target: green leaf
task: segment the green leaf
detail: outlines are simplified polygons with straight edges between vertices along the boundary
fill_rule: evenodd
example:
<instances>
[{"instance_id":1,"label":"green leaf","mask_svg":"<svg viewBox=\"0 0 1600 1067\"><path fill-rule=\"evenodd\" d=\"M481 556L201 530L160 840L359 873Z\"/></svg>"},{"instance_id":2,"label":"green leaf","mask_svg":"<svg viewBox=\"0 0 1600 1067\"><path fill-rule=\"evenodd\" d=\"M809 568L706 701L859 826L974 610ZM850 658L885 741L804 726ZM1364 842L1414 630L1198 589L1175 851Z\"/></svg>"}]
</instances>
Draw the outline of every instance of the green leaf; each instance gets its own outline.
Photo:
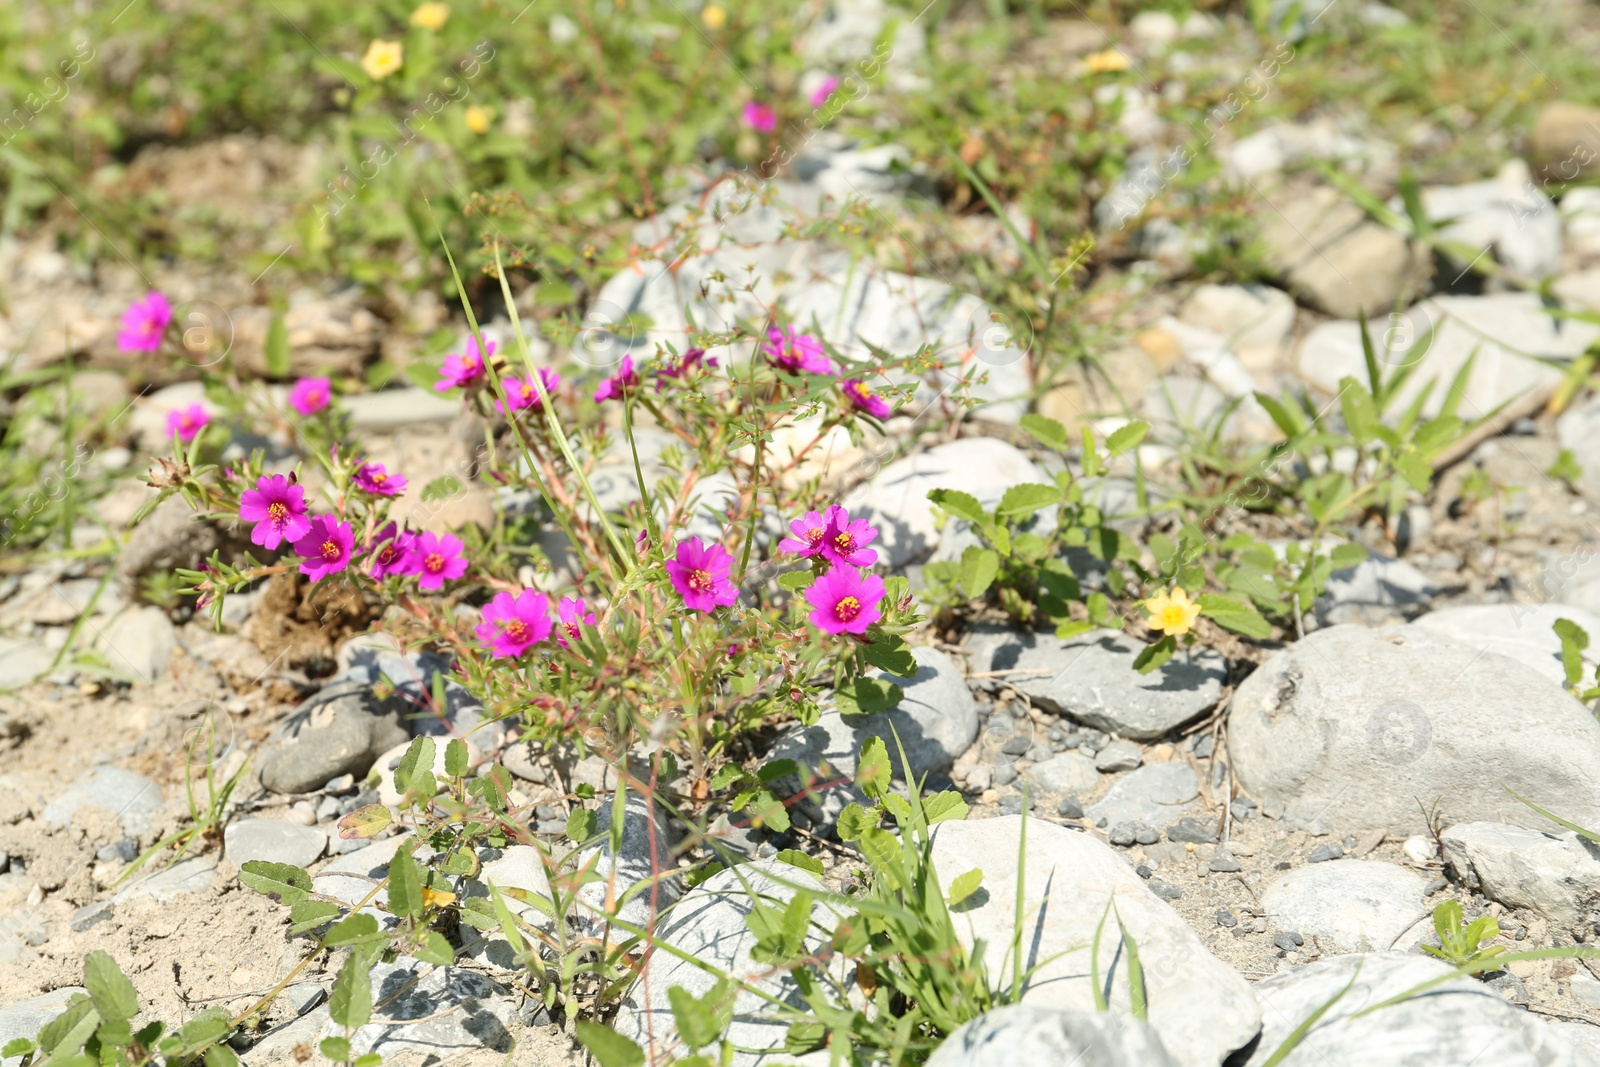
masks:
<instances>
[{"instance_id":1,"label":"green leaf","mask_svg":"<svg viewBox=\"0 0 1600 1067\"><path fill-rule=\"evenodd\" d=\"M892 773L885 743L881 738L873 737L867 739L863 745L858 763L856 785L870 799L879 799L888 791Z\"/></svg>"},{"instance_id":2,"label":"green leaf","mask_svg":"<svg viewBox=\"0 0 1600 1067\"><path fill-rule=\"evenodd\" d=\"M1285 404L1277 398L1261 392L1256 392L1254 397L1284 435L1292 441L1304 432L1306 426L1291 406Z\"/></svg>"},{"instance_id":3,"label":"green leaf","mask_svg":"<svg viewBox=\"0 0 1600 1067\"><path fill-rule=\"evenodd\" d=\"M303 933L321 926L338 917L342 909L337 903L320 901L304 900L293 905L290 912L291 926L289 932L293 934Z\"/></svg>"},{"instance_id":4,"label":"green leaf","mask_svg":"<svg viewBox=\"0 0 1600 1067\"><path fill-rule=\"evenodd\" d=\"M778 853L776 858L780 861L810 873L819 878L824 875L825 869L822 863L817 859L799 850L793 849L784 849Z\"/></svg>"},{"instance_id":5,"label":"green leaf","mask_svg":"<svg viewBox=\"0 0 1600 1067\"><path fill-rule=\"evenodd\" d=\"M597 822L597 815L593 810L583 807L575 807L570 814L566 826L566 837L575 843L581 843L587 841L594 835Z\"/></svg>"},{"instance_id":6,"label":"green leaf","mask_svg":"<svg viewBox=\"0 0 1600 1067\"><path fill-rule=\"evenodd\" d=\"M842 841L849 842L858 840L864 833L877 826L877 816L857 803L851 801L842 811L837 822L837 833Z\"/></svg>"},{"instance_id":7,"label":"green leaf","mask_svg":"<svg viewBox=\"0 0 1600 1067\"><path fill-rule=\"evenodd\" d=\"M407 793L414 780L421 786L423 774L431 779L436 753L435 745L432 737L422 736L414 739L393 772L392 780L396 791L403 795Z\"/></svg>"},{"instance_id":8,"label":"green leaf","mask_svg":"<svg viewBox=\"0 0 1600 1067\"><path fill-rule=\"evenodd\" d=\"M1033 514L1043 508L1060 502L1062 494L1058 486L1033 483L1024 483L1012 486L1006 490L996 511L997 516L1025 517Z\"/></svg>"},{"instance_id":9,"label":"green leaf","mask_svg":"<svg viewBox=\"0 0 1600 1067\"><path fill-rule=\"evenodd\" d=\"M1148 646L1138 654L1132 665L1140 674L1149 674L1163 665L1171 659L1176 650L1176 639L1168 633L1155 643Z\"/></svg>"},{"instance_id":10,"label":"green leaf","mask_svg":"<svg viewBox=\"0 0 1600 1067\"><path fill-rule=\"evenodd\" d=\"M389 826L393 817L389 808L380 804L370 804L350 812L341 818L338 823L341 838L348 840L373 838Z\"/></svg>"},{"instance_id":11,"label":"green leaf","mask_svg":"<svg viewBox=\"0 0 1600 1067\"><path fill-rule=\"evenodd\" d=\"M382 1054L375 1052L369 1052L351 1061L351 1067L380 1067L383 1061Z\"/></svg>"},{"instance_id":12,"label":"green leaf","mask_svg":"<svg viewBox=\"0 0 1600 1067\"><path fill-rule=\"evenodd\" d=\"M345 1037L325 1037L319 1045L319 1049L324 1056L337 1062L347 1062L350 1055L350 1043Z\"/></svg>"},{"instance_id":13,"label":"green leaf","mask_svg":"<svg viewBox=\"0 0 1600 1067\"><path fill-rule=\"evenodd\" d=\"M468 771L469 754L468 749L463 740L457 739L452 739L446 744L445 757L445 771L448 776L456 778L464 777ZM435 677L443 678L442 674Z\"/></svg>"},{"instance_id":14,"label":"green leaf","mask_svg":"<svg viewBox=\"0 0 1600 1067\"><path fill-rule=\"evenodd\" d=\"M757 769L756 776L760 782L767 783L789 776L797 774L799 770L799 764L793 759L778 759L766 762Z\"/></svg>"},{"instance_id":15,"label":"green leaf","mask_svg":"<svg viewBox=\"0 0 1600 1067\"><path fill-rule=\"evenodd\" d=\"M1019 423L1021 429L1028 433L1045 446L1057 451L1065 451L1068 446L1067 429L1059 421L1034 413L1023 415Z\"/></svg>"},{"instance_id":16,"label":"green leaf","mask_svg":"<svg viewBox=\"0 0 1600 1067\"><path fill-rule=\"evenodd\" d=\"M1350 541L1336 546L1331 550L1329 555L1334 571L1340 571L1352 568L1365 561L1368 557L1368 550L1362 545Z\"/></svg>"},{"instance_id":17,"label":"green leaf","mask_svg":"<svg viewBox=\"0 0 1600 1067\"><path fill-rule=\"evenodd\" d=\"M264 359L267 377L280 379L288 376L291 365L291 354L284 315L280 312L274 312L269 322L264 345Z\"/></svg>"},{"instance_id":18,"label":"green leaf","mask_svg":"<svg viewBox=\"0 0 1600 1067\"><path fill-rule=\"evenodd\" d=\"M415 958L440 966L447 966L454 962L454 949L448 940L438 931L429 930L425 932L422 945L413 947L410 952Z\"/></svg>"},{"instance_id":19,"label":"green leaf","mask_svg":"<svg viewBox=\"0 0 1600 1067\"><path fill-rule=\"evenodd\" d=\"M982 597L998 574L1000 561L998 555L994 550L977 546L968 546L963 553L960 569L960 583L963 591L968 598L975 599Z\"/></svg>"},{"instance_id":20,"label":"green leaf","mask_svg":"<svg viewBox=\"0 0 1600 1067\"><path fill-rule=\"evenodd\" d=\"M1432 466L1416 451L1409 451L1400 454L1394 458L1395 468L1412 488L1424 494L1428 489L1432 478Z\"/></svg>"},{"instance_id":21,"label":"green leaf","mask_svg":"<svg viewBox=\"0 0 1600 1067\"><path fill-rule=\"evenodd\" d=\"M378 921L372 914L356 913L332 927L324 938L324 944L329 947L340 947L377 939L381 937Z\"/></svg>"},{"instance_id":22,"label":"green leaf","mask_svg":"<svg viewBox=\"0 0 1600 1067\"><path fill-rule=\"evenodd\" d=\"M911 649L898 634L877 634L871 644L861 647L862 653L867 662L889 673L902 677L911 677L917 673L917 663Z\"/></svg>"},{"instance_id":23,"label":"green leaf","mask_svg":"<svg viewBox=\"0 0 1600 1067\"><path fill-rule=\"evenodd\" d=\"M204 1067L239 1067L239 1060L233 1050L225 1045L212 1045L206 1049L203 1057Z\"/></svg>"},{"instance_id":24,"label":"green leaf","mask_svg":"<svg viewBox=\"0 0 1600 1067\"><path fill-rule=\"evenodd\" d=\"M899 890L905 886L901 876L904 860L902 848L898 839L888 831L881 828L874 828L862 834L857 843L867 861L877 876L883 880L891 890Z\"/></svg>"},{"instance_id":25,"label":"green leaf","mask_svg":"<svg viewBox=\"0 0 1600 1067\"><path fill-rule=\"evenodd\" d=\"M1554 622L1552 628L1561 640L1561 656L1567 687L1572 688L1582 681L1584 667L1582 653L1589 645L1588 635L1577 623L1565 618L1560 618Z\"/></svg>"},{"instance_id":26,"label":"green leaf","mask_svg":"<svg viewBox=\"0 0 1600 1067\"><path fill-rule=\"evenodd\" d=\"M181 1027L176 1035L183 1048L193 1051L222 1040L234 1029L231 1016L225 1009L211 1008L199 1013Z\"/></svg>"},{"instance_id":27,"label":"green leaf","mask_svg":"<svg viewBox=\"0 0 1600 1067\"><path fill-rule=\"evenodd\" d=\"M931 826L944 821L961 821L966 819L969 809L965 800L959 792L952 790L946 790L924 800L922 806L926 823Z\"/></svg>"},{"instance_id":28,"label":"green leaf","mask_svg":"<svg viewBox=\"0 0 1600 1067\"><path fill-rule=\"evenodd\" d=\"M242 884L274 899L281 904L292 905L306 899L312 888L311 878L305 871L292 865L251 859L241 866L239 877Z\"/></svg>"},{"instance_id":29,"label":"green leaf","mask_svg":"<svg viewBox=\"0 0 1600 1067\"><path fill-rule=\"evenodd\" d=\"M394 855L389 865L388 886L388 908L393 914L405 917L421 916L424 910L421 886L421 878L416 861L408 848L402 847Z\"/></svg>"},{"instance_id":30,"label":"green leaf","mask_svg":"<svg viewBox=\"0 0 1600 1067\"><path fill-rule=\"evenodd\" d=\"M779 576L778 581L781 588L791 592L799 592L811 586L815 580L816 574L810 570L798 570L785 573Z\"/></svg>"},{"instance_id":31,"label":"green leaf","mask_svg":"<svg viewBox=\"0 0 1600 1067\"><path fill-rule=\"evenodd\" d=\"M1151 429L1148 423L1141 421L1132 421L1110 434L1105 443L1106 450L1113 456L1121 455L1141 443Z\"/></svg>"},{"instance_id":32,"label":"green leaf","mask_svg":"<svg viewBox=\"0 0 1600 1067\"><path fill-rule=\"evenodd\" d=\"M801 1020L793 1023L787 1029L784 1039L784 1053L793 1056L801 1056L824 1047L828 1029L823 1022L811 1020Z\"/></svg>"},{"instance_id":33,"label":"green leaf","mask_svg":"<svg viewBox=\"0 0 1600 1067\"><path fill-rule=\"evenodd\" d=\"M679 1035L691 1050L703 1048L717 1042L730 1023L735 999L739 990L737 984L728 978L719 979L702 997L696 997L688 990L681 987L669 987L668 997Z\"/></svg>"},{"instance_id":34,"label":"green leaf","mask_svg":"<svg viewBox=\"0 0 1600 1067\"><path fill-rule=\"evenodd\" d=\"M983 880L983 873L981 869L974 868L958 876L952 881L948 896L948 905L954 909L980 888Z\"/></svg>"},{"instance_id":35,"label":"green leaf","mask_svg":"<svg viewBox=\"0 0 1600 1067\"><path fill-rule=\"evenodd\" d=\"M1259 640L1270 638L1273 627L1249 603L1222 595L1208 593L1197 596L1195 601L1201 609L1201 613L1231 631Z\"/></svg>"},{"instance_id":36,"label":"green leaf","mask_svg":"<svg viewBox=\"0 0 1600 1067\"><path fill-rule=\"evenodd\" d=\"M126 1021L138 1014L138 999L133 986L110 955L101 949L87 953L84 962L84 983L95 1009L103 1021Z\"/></svg>"},{"instance_id":37,"label":"green leaf","mask_svg":"<svg viewBox=\"0 0 1600 1067\"><path fill-rule=\"evenodd\" d=\"M1118 912L1116 917L1121 934L1127 949L1127 960L1126 964L1129 986L1130 1009L1132 1016L1144 1022L1148 1015L1148 1006L1146 985L1136 940L1123 923Z\"/></svg>"},{"instance_id":38,"label":"green leaf","mask_svg":"<svg viewBox=\"0 0 1600 1067\"><path fill-rule=\"evenodd\" d=\"M867 677L858 677L847 686L835 691L835 700L840 714L846 717L859 714L869 714L890 709L898 705L903 697L903 690L897 685L882 679Z\"/></svg>"},{"instance_id":39,"label":"green leaf","mask_svg":"<svg viewBox=\"0 0 1600 1067\"><path fill-rule=\"evenodd\" d=\"M330 995L328 1007L330 1017L336 1024L352 1029L365 1025L370 1018L372 1009L370 975L366 955L358 951L352 951L347 957L336 978Z\"/></svg>"},{"instance_id":40,"label":"green leaf","mask_svg":"<svg viewBox=\"0 0 1600 1067\"><path fill-rule=\"evenodd\" d=\"M935 489L927 494L930 501L954 517L965 519L976 525L981 525L988 519L984 508L976 498L969 494L955 490Z\"/></svg>"},{"instance_id":41,"label":"green leaf","mask_svg":"<svg viewBox=\"0 0 1600 1067\"><path fill-rule=\"evenodd\" d=\"M446 499L459 495L464 492L464 487L460 480L453 476L448 475L431 480L424 488L421 495L422 502L431 502Z\"/></svg>"},{"instance_id":42,"label":"green leaf","mask_svg":"<svg viewBox=\"0 0 1600 1067\"><path fill-rule=\"evenodd\" d=\"M739 763L730 762L722 766L712 777L709 784L710 789L715 790L723 789L741 778L744 773Z\"/></svg>"},{"instance_id":43,"label":"green leaf","mask_svg":"<svg viewBox=\"0 0 1600 1067\"><path fill-rule=\"evenodd\" d=\"M13 1039L0 1048L0 1058L10 1059L34 1051L37 1047L33 1040L25 1037L19 1037Z\"/></svg>"}]
</instances>

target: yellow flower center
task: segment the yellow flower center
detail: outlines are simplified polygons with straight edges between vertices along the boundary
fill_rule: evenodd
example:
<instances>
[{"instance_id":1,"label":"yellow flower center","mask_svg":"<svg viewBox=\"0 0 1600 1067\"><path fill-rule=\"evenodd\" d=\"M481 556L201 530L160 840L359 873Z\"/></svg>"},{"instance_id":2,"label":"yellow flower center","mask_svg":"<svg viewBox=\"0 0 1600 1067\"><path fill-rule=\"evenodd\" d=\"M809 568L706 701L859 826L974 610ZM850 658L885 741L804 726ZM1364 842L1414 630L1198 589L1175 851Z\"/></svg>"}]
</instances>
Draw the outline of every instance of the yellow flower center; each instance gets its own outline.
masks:
<instances>
[{"instance_id":1,"label":"yellow flower center","mask_svg":"<svg viewBox=\"0 0 1600 1067\"><path fill-rule=\"evenodd\" d=\"M712 587L712 582L708 572L701 570L694 570L689 572L687 582L691 589L697 592L709 592Z\"/></svg>"},{"instance_id":2,"label":"yellow flower center","mask_svg":"<svg viewBox=\"0 0 1600 1067\"><path fill-rule=\"evenodd\" d=\"M342 551L339 543L331 539L323 541L320 547L321 554L325 560L331 561L336 560L340 557Z\"/></svg>"},{"instance_id":3,"label":"yellow flower center","mask_svg":"<svg viewBox=\"0 0 1600 1067\"><path fill-rule=\"evenodd\" d=\"M445 564L444 557L438 553L432 553L425 557L424 564L425 568L431 573L437 573L442 570Z\"/></svg>"},{"instance_id":4,"label":"yellow flower center","mask_svg":"<svg viewBox=\"0 0 1600 1067\"><path fill-rule=\"evenodd\" d=\"M843 622L850 622L858 616L861 610L861 603L855 596L846 596L836 603L835 610L836 620Z\"/></svg>"},{"instance_id":5,"label":"yellow flower center","mask_svg":"<svg viewBox=\"0 0 1600 1067\"><path fill-rule=\"evenodd\" d=\"M521 620L513 619L504 624L503 633L514 641L520 642L526 639L529 631L526 625Z\"/></svg>"},{"instance_id":6,"label":"yellow flower center","mask_svg":"<svg viewBox=\"0 0 1600 1067\"><path fill-rule=\"evenodd\" d=\"M825 534L825 530L819 527L810 529L806 532L806 536L808 543L814 546L820 544Z\"/></svg>"},{"instance_id":7,"label":"yellow flower center","mask_svg":"<svg viewBox=\"0 0 1600 1067\"><path fill-rule=\"evenodd\" d=\"M842 532L834 536L834 543L836 550L842 554L848 555L854 551L856 547L855 537L847 532Z\"/></svg>"},{"instance_id":8,"label":"yellow flower center","mask_svg":"<svg viewBox=\"0 0 1600 1067\"><path fill-rule=\"evenodd\" d=\"M282 524L288 518L289 510L287 504L280 502L273 502L268 506L267 513L269 520L276 524Z\"/></svg>"}]
</instances>

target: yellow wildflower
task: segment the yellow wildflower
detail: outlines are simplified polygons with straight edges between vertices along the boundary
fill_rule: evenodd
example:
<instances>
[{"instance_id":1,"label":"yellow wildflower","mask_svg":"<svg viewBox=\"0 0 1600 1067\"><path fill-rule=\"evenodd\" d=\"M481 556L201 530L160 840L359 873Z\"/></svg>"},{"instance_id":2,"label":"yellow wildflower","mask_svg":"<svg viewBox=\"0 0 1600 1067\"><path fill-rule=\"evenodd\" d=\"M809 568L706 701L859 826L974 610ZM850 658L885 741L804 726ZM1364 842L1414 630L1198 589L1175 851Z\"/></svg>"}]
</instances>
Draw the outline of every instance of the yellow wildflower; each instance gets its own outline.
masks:
<instances>
[{"instance_id":1,"label":"yellow wildflower","mask_svg":"<svg viewBox=\"0 0 1600 1067\"><path fill-rule=\"evenodd\" d=\"M1158 594L1144 602L1145 609L1150 613L1149 627L1171 636L1180 636L1189 632L1201 612L1201 607L1189 600L1186 590L1175 586L1168 594Z\"/></svg>"},{"instance_id":2,"label":"yellow wildflower","mask_svg":"<svg viewBox=\"0 0 1600 1067\"><path fill-rule=\"evenodd\" d=\"M422 901L425 907L431 907L435 906L444 907L454 903L457 899L455 894L447 891L435 890L424 886L422 892Z\"/></svg>"},{"instance_id":3,"label":"yellow wildflower","mask_svg":"<svg viewBox=\"0 0 1600 1067\"><path fill-rule=\"evenodd\" d=\"M492 115L490 111L484 107L473 105L466 110L464 117L467 128L474 134L481 135L487 132L490 127Z\"/></svg>"},{"instance_id":4,"label":"yellow wildflower","mask_svg":"<svg viewBox=\"0 0 1600 1067\"><path fill-rule=\"evenodd\" d=\"M724 8L717 4L713 3L705 6L701 12L701 19L704 26L709 29L714 30L720 29L726 24L727 14Z\"/></svg>"},{"instance_id":5,"label":"yellow wildflower","mask_svg":"<svg viewBox=\"0 0 1600 1067\"><path fill-rule=\"evenodd\" d=\"M411 24L432 31L437 31L441 29L450 15L450 8L446 3L429 1L421 4L413 11L410 17Z\"/></svg>"},{"instance_id":6,"label":"yellow wildflower","mask_svg":"<svg viewBox=\"0 0 1600 1067\"><path fill-rule=\"evenodd\" d=\"M1092 74L1119 72L1128 70L1130 66L1130 61L1126 55L1115 49L1108 49L1085 57L1086 70Z\"/></svg>"},{"instance_id":7,"label":"yellow wildflower","mask_svg":"<svg viewBox=\"0 0 1600 1067\"><path fill-rule=\"evenodd\" d=\"M374 80L381 80L401 68L403 61L403 46L401 42L376 39L370 43L366 53L361 62L362 69Z\"/></svg>"}]
</instances>

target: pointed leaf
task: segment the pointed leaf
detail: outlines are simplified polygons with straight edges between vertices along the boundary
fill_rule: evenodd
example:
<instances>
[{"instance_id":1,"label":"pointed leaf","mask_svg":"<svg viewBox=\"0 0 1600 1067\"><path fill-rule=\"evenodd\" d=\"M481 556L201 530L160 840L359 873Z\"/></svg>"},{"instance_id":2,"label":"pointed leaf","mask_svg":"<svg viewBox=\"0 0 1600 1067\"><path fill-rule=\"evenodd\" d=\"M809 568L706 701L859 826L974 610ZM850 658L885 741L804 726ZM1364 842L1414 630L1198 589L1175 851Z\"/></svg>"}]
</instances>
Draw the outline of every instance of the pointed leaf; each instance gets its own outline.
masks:
<instances>
[{"instance_id":1,"label":"pointed leaf","mask_svg":"<svg viewBox=\"0 0 1600 1067\"><path fill-rule=\"evenodd\" d=\"M338 822L341 838L346 840L367 839L374 837L390 826L393 816L389 808L380 804L370 804L350 812L342 817Z\"/></svg>"},{"instance_id":2,"label":"pointed leaf","mask_svg":"<svg viewBox=\"0 0 1600 1067\"><path fill-rule=\"evenodd\" d=\"M952 516L980 525L986 520L987 516L984 508L976 498L969 494L955 490L935 489L927 494L929 500Z\"/></svg>"},{"instance_id":3,"label":"pointed leaf","mask_svg":"<svg viewBox=\"0 0 1600 1067\"><path fill-rule=\"evenodd\" d=\"M822 863L817 859L799 850L793 849L784 849L778 853L776 858L780 861L810 873L819 878L824 875L825 869Z\"/></svg>"},{"instance_id":4,"label":"pointed leaf","mask_svg":"<svg viewBox=\"0 0 1600 1067\"><path fill-rule=\"evenodd\" d=\"M638 1044L610 1027L600 1023L580 1019L576 1024L576 1032L580 1042L600 1067L641 1067L645 1062L645 1054Z\"/></svg>"},{"instance_id":5,"label":"pointed leaf","mask_svg":"<svg viewBox=\"0 0 1600 1067\"><path fill-rule=\"evenodd\" d=\"M306 899L312 888L311 878L305 871L292 865L251 859L241 866L239 877L242 884L276 900L281 904L292 905Z\"/></svg>"},{"instance_id":6,"label":"pointed leaf","mask_svg":"<svg viewBox=\"0 0 1600 1067\"><path fill-rule=\"evenodd\" d=\"M101 949L87 953L84 962L84 983L95 1009L103 1021L126 1021L138 1014L138 999L133 986L110 955Z\"/></svg>"},{"instance_id":7,"label":"pointed leaf","mask_svg":"<svg viewBox=\"0 0 1600 1067\"><path fill-rule=\"evenodd\" d=\"M366 957L362 952L354 951L348 955L335 980L328 1003L329 1015L336 1024L352 1029L365 1025L370 1018L372 1008L370 974Z\"/></svg>"},{"instance_id":8,"label":"pointed leaf","mask_svg":"<svg viewBox=\"0 0 1600 1067\"><path fill-rule=\"evenodd\" d=\"M968 898L980 888L983 878L983 873L981 869L974 868L958 876L952 881L948 896L948 903L951 908L955 908Z\"/></svg>"}]
</instances>

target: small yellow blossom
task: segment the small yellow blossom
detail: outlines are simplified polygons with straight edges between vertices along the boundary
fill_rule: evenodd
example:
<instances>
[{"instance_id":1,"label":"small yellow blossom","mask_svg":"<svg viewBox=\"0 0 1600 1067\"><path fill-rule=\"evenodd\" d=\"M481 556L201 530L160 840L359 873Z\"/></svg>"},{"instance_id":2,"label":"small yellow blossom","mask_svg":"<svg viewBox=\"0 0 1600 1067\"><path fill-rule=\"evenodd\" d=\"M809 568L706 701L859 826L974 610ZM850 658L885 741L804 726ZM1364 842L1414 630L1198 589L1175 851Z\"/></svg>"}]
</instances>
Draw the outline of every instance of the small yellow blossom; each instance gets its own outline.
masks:
<instances>
[{"instance_id":1,"label":"small yellow blossom","mask_svg":"<svg viewBox=\"0 0 1600 1067\"><path fill-rule=\"evenodd\" d=\"M726 24L727 14L724 8L717 4L713 3L705 6L701 12L701 19L704 26L709 29L714 30L720 29Z\"/></svg>"},{"instance_id":2,"label":"small yellow blossom","mask_svg":"<svg viewBox=\"0 0 1600 1067\"><path fill-rule=\"evenodd\" d=\"M448 4L430 1L420 4L412 13L410 17L411 24L432 31L440 31L451 13Z\"/></svg>"},{"instance_id":3,"label":"small yellow blossom","mask_svg":"<svg viewBox=\"0 0 1600 1067\"><path fill-rule=\"evenodd\" d=\"M467 128L474 134L481 135L487 132L490 127L492 115L490 111L484 107L473 105L466 110L464 117Z\"/></svg>"},{"instance_id":4,"label":"small yellow blossom","mask_svg":"<svg viewBox=\"0 0 1600 1067\"><path fill-rule=\"evenodd\" d=\"M1126 55L1115 49L1108 49L1085 57L1086 70L1092 74L1119 72L1128 70L1130 66L1130 61Z\"/></svg>"},{"instance_id":5,"label":"small yellow blossom","mask_svg":"<svg viewBox=\"0 0 1600 1067\"><path fill-rule=\"evenodd\" d=\"M423 903L426 908L435 906L444 907L454 903L457 899L454 893L423 887L422 892Z\"/></svg>"},{"instance_id":6,"label":"small yellow blossom","mask_svg":"<svg viewBox=\"0 0 1600 1067\"><path fill-rule=\"evenodd\" d=\"M403 61L403 46L401 42L376 39L370 43L366 53L361 62L362 69L374 80L381 80L401 68Z\"/></svg>"},{"instance_id":7,"label":"small yellow blossom","mask_svg":"<svg viewBox=\"0 0 1600 1067\"><path fill-rule=\"evenodd\" d=\"M1147 623L1151 629L1160 631L1170 636L1179 636L1188 633L1202 611L1198 605L1189 600L1187 593L1180 587L1175 587L1167 594L1158 594L1144 602L1144 606L1151 616Z\"/></svg>"}]
</instances>

